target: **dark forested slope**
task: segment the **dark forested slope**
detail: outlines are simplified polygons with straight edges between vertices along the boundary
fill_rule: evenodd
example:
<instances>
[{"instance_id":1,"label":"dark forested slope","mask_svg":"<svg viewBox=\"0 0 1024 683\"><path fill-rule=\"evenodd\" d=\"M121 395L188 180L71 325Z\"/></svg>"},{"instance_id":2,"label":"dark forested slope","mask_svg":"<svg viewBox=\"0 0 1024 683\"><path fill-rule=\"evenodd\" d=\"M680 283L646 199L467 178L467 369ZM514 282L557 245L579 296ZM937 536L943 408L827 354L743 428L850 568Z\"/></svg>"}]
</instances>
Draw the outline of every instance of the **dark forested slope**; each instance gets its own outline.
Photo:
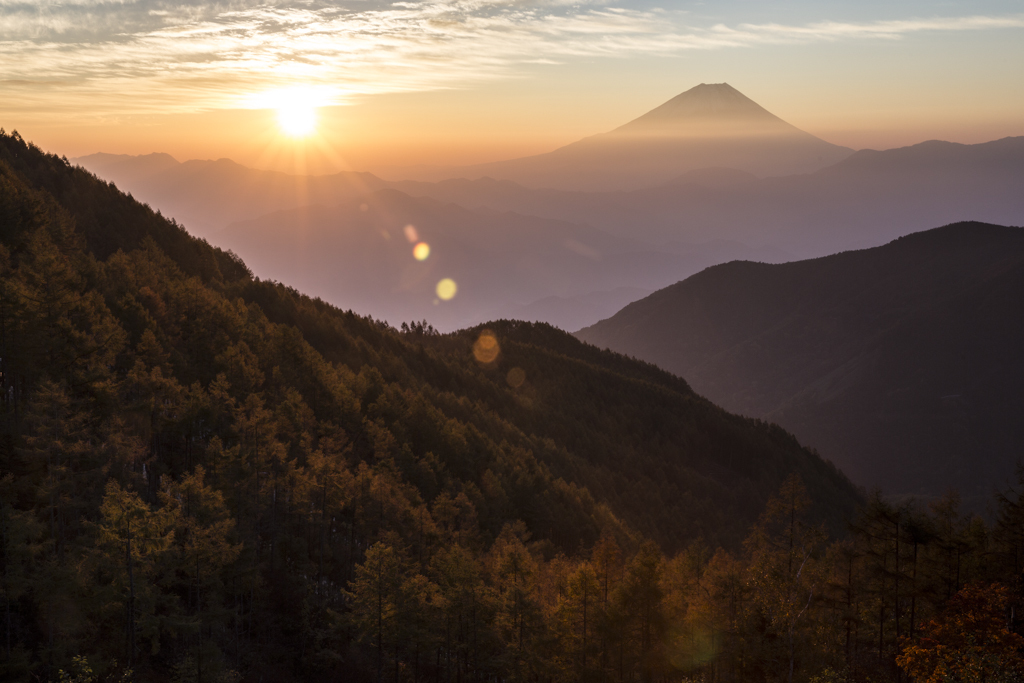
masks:
<instances>
[{"instance_id":1,"label":"dark forested slope","mask_svg":"<svg viewBox=\"0 0 1024 683\"><path fill-rule=\"evenodd\" d=\"M960 223L904 237L882 247L782 265L737 262L716 266L625 308L615 316L577 333L583 340L642 358L687 378L698 392L733 411L779 422L834 461L856 481L892 492L934 496L956 487L977 505L1012 475L1014 464L1024 452L1023 402L1017 389L1024 380L1024 319L1019 308L1024 298L1024 230L978 223Z\"/></svg>"},{"instance_id":2,"label":"dark forested slope","mask_svg":"<svg viewBox=\"0 0 1024 683\"><path fill-rule=\"evenodd\" d=\"M149 680L222 680L238 671L248 680L327 679L340 663L357 679L392 662L396 672L421 663L397 643L427 643L479 679L527 665L522 638L505 632L500 610L485 617L494 641L475 641L462 631L437 644L438 625L374 644L360 616L371 564L402 561L401 574L433 591L473 592L498 555L546 559L589 552L599 536L633 550L645 535L671 552L698 538L736 548L772 493L794 472L808 485L814 518L840 530L858 498L846 478L776 426L730 415L692 392L684 381L652 366L596 349L548 326L506 322L443 336L420 324L401 331L303 296L280 284L254 279L237 258L210 246L84 171L7 134L0 137L0 412L0 528L2 539L5 676L53 678L79 653L108 672L127 662ZM430 618L453 619L454 592L423 610ZM440 659L421 664L438 676Z\"/></svg>"}]
</instances>

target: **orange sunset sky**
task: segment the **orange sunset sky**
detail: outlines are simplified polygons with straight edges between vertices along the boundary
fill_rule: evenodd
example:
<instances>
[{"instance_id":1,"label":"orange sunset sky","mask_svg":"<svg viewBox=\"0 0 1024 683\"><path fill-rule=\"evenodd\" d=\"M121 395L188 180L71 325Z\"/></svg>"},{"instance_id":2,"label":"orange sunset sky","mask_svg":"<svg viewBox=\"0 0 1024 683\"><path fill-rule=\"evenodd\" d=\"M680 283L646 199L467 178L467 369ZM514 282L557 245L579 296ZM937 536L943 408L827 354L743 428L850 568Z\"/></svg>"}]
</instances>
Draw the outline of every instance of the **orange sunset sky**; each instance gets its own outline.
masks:
<instances>
[{"instance_id":1,"label":"orange sunset sky","mask_svg":"<svg viewBox=\"0 0 1024 683\"><path fill-rule=\"evenodd\" d=\"M314 174L344 169L385 171L391 166L473 163L538 153L618 126L700 82L727 82L785 120L831 142L856 148L887 148L938 138L965 143L1024 134L1024 6L1019 2L780 2L489 2L485 0L444 0L436 2L182 2L155 0L0 0L0 124L51 151L73 157L99 152L138 154L161 151L180 159L228 157L250 166ZM307 122L308 131L286 131L288 115Z\"/></svg>"}]
</instances>

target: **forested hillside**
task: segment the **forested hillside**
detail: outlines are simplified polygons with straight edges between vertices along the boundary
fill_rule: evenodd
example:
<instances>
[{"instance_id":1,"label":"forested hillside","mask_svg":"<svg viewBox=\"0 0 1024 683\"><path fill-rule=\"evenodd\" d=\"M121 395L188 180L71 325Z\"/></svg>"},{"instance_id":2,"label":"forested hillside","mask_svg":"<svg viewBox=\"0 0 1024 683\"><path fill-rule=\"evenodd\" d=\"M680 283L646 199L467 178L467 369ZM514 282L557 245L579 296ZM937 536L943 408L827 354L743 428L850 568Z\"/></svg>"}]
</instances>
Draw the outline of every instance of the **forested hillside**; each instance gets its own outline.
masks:
<instances>
[{"instance_id":1,"label":"forested hillside","mask_svg":"<svg viewBox=\"0 0 1024 683\"><path fill-rule=\"evenodd\" d=\"M280 284L255 280L238 259L210 246L90 175L7 134L0 136L0 410L0 547L3 680L180 681L292 680L499 681L677 680L689 675L757 681L791 672L801 681L831 665L880 676L894 673L901 625L911 628L969 580L1005 567L1019 536L992 536L957 513L953 498L933 518L913 517L940 539L911 555L904 536L912 513L878 501L861 516L864 529L844 544L827 546L827 533L842 534L859 498L844 476L775 426L730 415L693 393L684 381L648 365L588 346L553 328L505 321L445 336L420 323L397 330L307 298ZM1011 495L1004 530L1019 528ZM989 592L999 610L1010 596ZM948 552L956 547L955 583Z\"/></svg>"},{"instance_id":2,"label":"forested hillside","mask_svg":"<svg viewBox=\"0 0 1024 683\"><path fill-rule=\"evenodd\" d=\"M970 222L953 224L909 235L879 247L786 264L735 262L716 266L632 304L611 318L577 333L585 341L641 358L687 378L699 393L732 411L779 423L834 462L857 483L892 493L936 498L956 487L975 510L984 510L994 488L1011 478L1024 449L1023 402L1017 388L1024 380L1024 320L1019 311L1024 295L1024 229Z\"/></svg>"}]
</instances>

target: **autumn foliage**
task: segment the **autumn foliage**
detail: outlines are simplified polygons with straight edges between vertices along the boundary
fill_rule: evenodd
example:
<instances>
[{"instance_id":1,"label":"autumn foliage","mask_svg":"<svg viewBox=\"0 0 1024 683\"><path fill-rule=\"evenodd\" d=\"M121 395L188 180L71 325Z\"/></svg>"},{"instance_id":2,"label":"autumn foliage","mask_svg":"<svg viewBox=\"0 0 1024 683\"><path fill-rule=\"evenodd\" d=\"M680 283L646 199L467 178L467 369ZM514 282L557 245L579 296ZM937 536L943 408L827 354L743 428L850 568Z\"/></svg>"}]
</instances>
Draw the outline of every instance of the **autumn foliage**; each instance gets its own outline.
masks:
<instances>
[{"instance_id":1,"label":"autumn foliage","mask_svg":"<svg viewBox=\"0 0 1024 683\"><path fill-rule=\"evenodd\" d=\"M986 586L967 586L953 597L942 614L925 625L919 638L903 640L903 652L897 658L897 663L919 683L944 683L950 681L1016 681L1024 677L1024 637L1008 630L1009 589L997 583Z\"/></svg>"}]
</instances>

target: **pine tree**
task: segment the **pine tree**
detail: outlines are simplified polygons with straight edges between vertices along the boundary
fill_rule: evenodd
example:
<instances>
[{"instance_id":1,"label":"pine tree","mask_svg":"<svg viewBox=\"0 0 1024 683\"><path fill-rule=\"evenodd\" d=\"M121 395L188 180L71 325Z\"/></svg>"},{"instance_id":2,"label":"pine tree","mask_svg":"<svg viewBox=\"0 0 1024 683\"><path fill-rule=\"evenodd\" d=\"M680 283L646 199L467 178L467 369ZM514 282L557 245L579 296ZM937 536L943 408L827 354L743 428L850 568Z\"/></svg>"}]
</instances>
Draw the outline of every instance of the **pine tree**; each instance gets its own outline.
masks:
<instances>
[{"instance_id":1,"label":"pine tree","mask_svg":"<svg viewBox=\"0 0 1024 683\"><path fill-rule=\"evenodd\" d=\"M188 632L195 638L194 658L196 682L201 683L204 679L204 667L214 671L218 662L210 662L219 654L207 635L223 630L228 616L224 603L224 588L223 573L239 556L242 546L233 542L234 522L226 506L222 494L205 483L205 469L199 465L192 474L184 476L180 481L168 485L161 494L162 509L174 521L174 566L176 575L182 578Z\"/></svg>"},{"instance_id":2,"label":"pine tree","mask_svg":"<svg viewBox=\"0 0 1024 683\"><path fill-rule=\"evenodd\" d=\"M661 611L662 592L661 583L663 559L659 550L652 541L642 543L637 554L628 565L622 582L616 591L614 609L620 620L620 644L633 654L632 665L645 683L651 682L663 667L663 652L661 648L664 632L664 616ZM620 650L620 677L624 673L622 655Z\"/></svg>"},{"instance_id":3,"label":"pine tree","mask_svg":"<svg viewBox=\"0 0 1024 683\"><path fill-rule=\"evenodd\" d=\"M386 660L390 654L397 664L399 604L399 591L403 580L402 563L398 553L392 546L379 542L367 549L365 561L356 568L356 573L349 590L352 602L352 620L362 641L370 643L376 652L376 671L378 683L383 680Z\"/></svg>"},{"instance_id":4,"label":"pine tree","mask_svg":"<svg viewBox=\"0 0 1024 683\"><path fill-rule=\"evenodd\" d=\"M170 516L166 510L154 510L135 492L123 489L116 481L112 480L107 483L100 509L99 540L105 572L110 576L112 592L123 600L124 655L130 668L139 656L138 640L141 635L150 641L152 651L159 651L160 626L155 611L158 598L155 573L160 556L167 551L173 541L174 533Z\"/></svg>"},{"instance_id":5,"label":"pine tree","mask_svg":"<svg viewBox=\"0 0 1024 683\"><path fill-rule=\"evenodd\" d=\"M600 644L596 635L603 616L601 597L601 588L597 574L591 564L583 561L566 577L564 590L559 601L555 616L560 643L559 652L567 660L568 668L576 673L571 680L588 680L592 675Z\"/></svg>"},{"instance_id":6,"label":"pine tree","mask_svg":"<svg viewBox=\"0 0 1024 683\"><path fill-rule=\"evenodd\" d=\"M806 637L806 630L810 622L810 611L815 599L820 596L823 581L817 565L817 556L823 547L826 536L823 529L809 525L807 516L811 501L802 482L795 473L785 481L777 496L769 500L761 520L745 543L750 557L750 578L753 598L773 634L784 647L770 656L779 663L771 667L784 674L788 682L792 683L795 672L799 641Z\"/></svg>"}]
</instances>

